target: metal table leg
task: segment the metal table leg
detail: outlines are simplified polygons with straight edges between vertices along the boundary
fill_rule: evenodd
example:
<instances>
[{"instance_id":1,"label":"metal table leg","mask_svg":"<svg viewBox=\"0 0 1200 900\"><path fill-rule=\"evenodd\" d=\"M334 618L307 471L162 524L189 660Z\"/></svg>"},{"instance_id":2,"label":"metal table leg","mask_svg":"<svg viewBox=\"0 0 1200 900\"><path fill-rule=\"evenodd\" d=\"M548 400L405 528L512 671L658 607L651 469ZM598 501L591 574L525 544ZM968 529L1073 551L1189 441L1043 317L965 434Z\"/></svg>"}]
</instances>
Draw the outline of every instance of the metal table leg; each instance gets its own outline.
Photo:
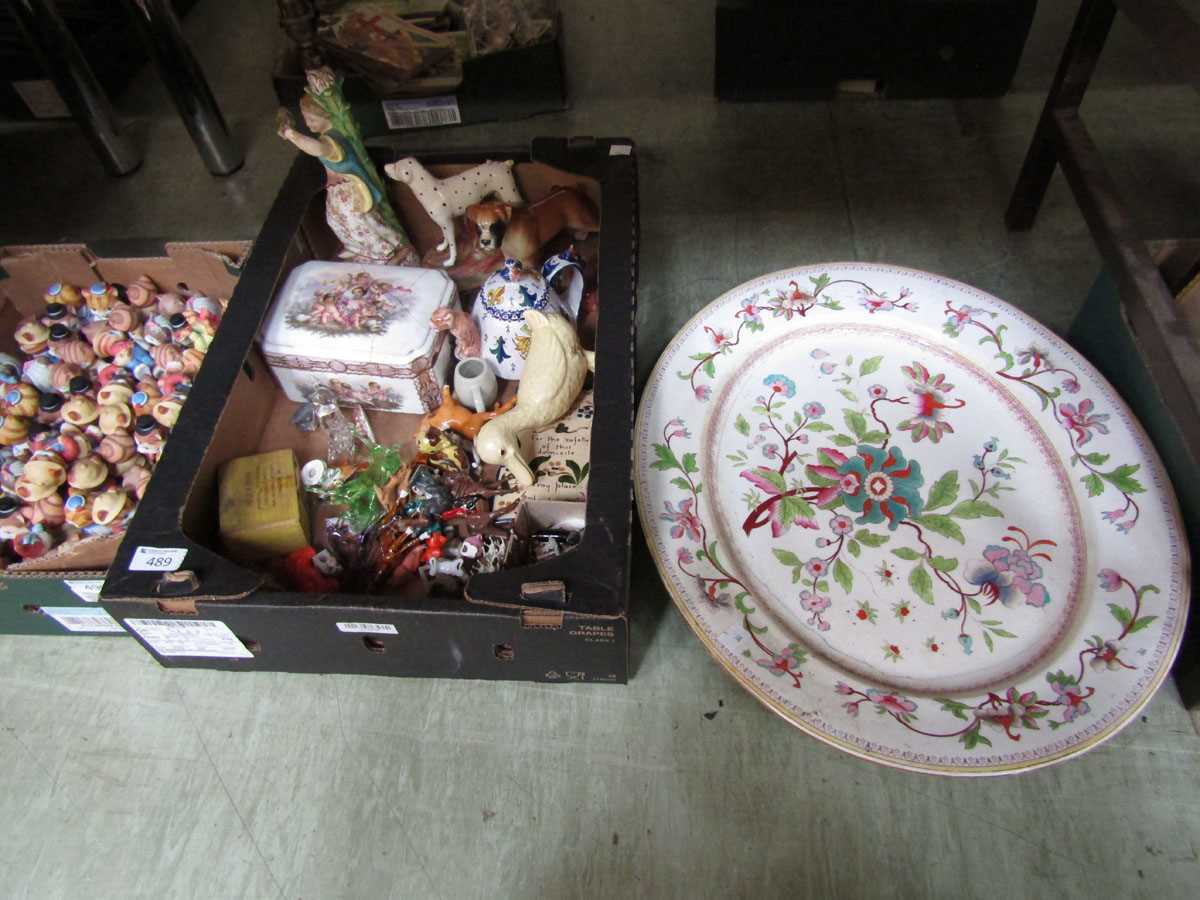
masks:
<instances>
[{"instance_id":1,"label":"metal table leg","mask_svg":"<svg viewBox=\"0 0 1200 900\"><path fill-rule=\"evenodd\" d=\"M60 16L53 0L9 0L9 6L27 42L33 49L48 76L53 80L57 89L107 170L114 175L129 174L140 166L143 156L127 134L123 134L108 98L71 33Z\"/></svg>"},{"instance_id":2,"label":"metal table leg","mask_svg":"<svg viewBox=\"0 0 1200 900\"><path fill-rule=\"evenodd\" d=\"M125 0L146 46L196 147L210 172L215 175L227 175L241 167L245 158L231 135L202 70L184 37L171 0Z\"/></svg>"}]
</instances>

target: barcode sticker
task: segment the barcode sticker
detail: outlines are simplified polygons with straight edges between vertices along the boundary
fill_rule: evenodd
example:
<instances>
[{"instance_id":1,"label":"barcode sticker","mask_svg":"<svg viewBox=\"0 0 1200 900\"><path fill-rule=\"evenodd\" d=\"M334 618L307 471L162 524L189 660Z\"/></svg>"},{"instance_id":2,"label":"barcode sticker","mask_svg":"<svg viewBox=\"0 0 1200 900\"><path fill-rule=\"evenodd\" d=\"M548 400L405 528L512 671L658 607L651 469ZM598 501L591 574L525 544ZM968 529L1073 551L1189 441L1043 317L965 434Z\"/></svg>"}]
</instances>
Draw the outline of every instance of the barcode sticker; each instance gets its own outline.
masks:
<instances>
[{"instance_id":1,"label":"barcode sticker","mask_svg":"<svg viewBox=\"0 0 1200 900\"><path fill-rule=\"evenodd\" d=\"M382 107L389 129L397 130L461 124L462 120L456 98L452 95L439 97L405 100L382 100Z\"/></svg>"},{"instance_id":2,"label":"barcode sticker","mask_svg":"<svg viewBox=\"0 0 1200 900\"><path fill-rule=\"evenodd\" d=\"M252 658L253 654L248 649L224 622L212 620L125 619L125 624L145 640L155 652L162 656L183 656L217 658Z\"/></svg>"},{"instance_id":3,"label":"barcode sticker","mask_svg":"<svg viewBox=\"0 0 1200 900\"><path fill-rule=\"evenodd\" d=\"M169 572L179 570L187 554L187 548L165 548L143 546L136 547L134 555L128 567L128 571L158 571Z\"/></svg>"},{"instance_id":4,"label":"barcode sticker","mask_svg":"<svg viewBox=\"0 0 1200 900\"><path fill-rule=\"evenodd\" d=\"M632 145L628 144L610 144L609 155L612 156L629 156L632 152Z\"/></svg>"},{"instance_id":5,"label":"barcode sticker","mask_svg":"<svg viewBox=\"0 0 1200 900\"><path fill-rule=\"evenodd\" d=\"M65 580L65 585L77 596L82 600L89 603L97 603L104 581L103 579L81 579L79 580Z\"/></svg>"},{"instance_id":6,"label":"barcode sticker","mask_svg":"<svg viewBox=\"0 0 1200 900\"><path fill-rule=\"evenodd\" d=\"M84 633L124 633L125 629L102 608L72 607L41 607L42 613L52 618L69 631Z\"/></svg>"},{"instance_id":7,"label":"barcode sticker","mask_svg":"<svg viewBox=\"0 0 1200 900\"><path fill-rule=\"evenodd\" d=\"M398 634L397 628L393 625L385 623L347 622L337 622L336 626L338 630L344 633L375 634L383 634L394 635Z\"/></svg>"}]
</instances>

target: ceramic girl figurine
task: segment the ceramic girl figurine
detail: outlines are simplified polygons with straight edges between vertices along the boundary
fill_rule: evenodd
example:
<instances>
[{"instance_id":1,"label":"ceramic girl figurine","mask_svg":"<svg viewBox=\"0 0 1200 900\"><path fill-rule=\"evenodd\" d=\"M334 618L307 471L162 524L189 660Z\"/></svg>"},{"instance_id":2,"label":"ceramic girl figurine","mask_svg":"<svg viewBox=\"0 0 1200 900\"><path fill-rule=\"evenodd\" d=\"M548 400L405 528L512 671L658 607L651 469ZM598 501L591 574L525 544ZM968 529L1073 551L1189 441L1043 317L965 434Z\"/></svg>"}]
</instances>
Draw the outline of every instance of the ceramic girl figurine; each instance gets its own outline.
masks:
<instances>
[{"instance_id":1,"label":"ceramic girl figurine","mask_svg":"<svg viewBox=\"0 0 1200 900\"><path fill-rule=\"evenodd\" d=\"M523 488L533 486L535 478L522 453L522 443L529 444L523 437L552 423L566 414L582 389L587 372L594 369L594 354L581 348L573 323L561 315L547 315L531 309L524 315L532 333L526 369L518 390L516 408L484 423L475 441L475 451L483 462L506 466Z\"/></svg>"},{"instance_id":2,"label":"ceramic girl figurine","mask_svg":"<svg viewBox=\"0 0 1200 900\"><path fill-rule=\"evenodd\" d=\"M299 104L306 126L318 137L311 137L298 132L286 110L280 109L278 133L306 154L320 159L327 171L326 206L327 223L343 245L342 258L365 262L417 265L417 255L390 205L381 179L363 145L359 131L341 92L340 81L329 68L308 71L308 87Z\"/></svg>"}]
</instances>

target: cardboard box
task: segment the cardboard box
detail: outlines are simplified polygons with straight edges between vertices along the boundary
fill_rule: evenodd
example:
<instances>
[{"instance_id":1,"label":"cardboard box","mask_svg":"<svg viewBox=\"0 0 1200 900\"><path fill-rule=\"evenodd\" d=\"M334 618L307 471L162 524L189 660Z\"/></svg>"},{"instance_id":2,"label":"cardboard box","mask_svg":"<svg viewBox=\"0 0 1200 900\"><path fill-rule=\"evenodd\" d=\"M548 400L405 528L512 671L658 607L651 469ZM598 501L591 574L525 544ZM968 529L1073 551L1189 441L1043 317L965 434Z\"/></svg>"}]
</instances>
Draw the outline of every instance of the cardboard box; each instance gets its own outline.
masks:
<instances>
[{"instance_id":1,"label":"cardboard box","mask_svg":"<svg viewBox=\"0 0 1200 900\"><path fill-rule=\"evenodd\" d=\"M279 286L298 263L332 254L335 246L323 218L323 172L318 162L302 156L294 165L258 239L222 328L235 328L240 341L224 343L220 362L203 369L174 433L191 451L165 457L104 584L102 603L111 614L137 630L139 640L163 665L231 669L558 681L625 682L628 672L628 586L632 499L630 461L632 447L637 214L636 161L628 140L536 140L529 151L489 150L422 159L435 173L443 176L489 158L514 158L521 190L532 201L557 184L578 184L601 207L602 231L589 242L601 289L588 498L581 544L560 557L471 578L464 596L309 595L269 589L268 575L228 560L216 536L216 468L233 457L287 447L302 461L324 452L324 437L300 433L288 423L295 408L273 380L252 340ZM391 184L393 202L420 251L439 242L440 233L403 185ZM128 570L139 548L180 549L179 570L164 573ZM385 443L410 436L417 417L368 412L378 439ZM373 152L379 165L406 154L399 149Z\"/></svg>"},{"instance_id":2,"label":"cardboard box","mask_svg":"<svg viewBox=\"0 0 1200 900\"><path fill-rule=\"evenodd\" d=\"M12 336L17 321L44 308L43 294L47 286L58 280L84 286L98 280L128 284L144 273L164 287L182 283L215 296L231 297L250 245L246 242L167 243L143 241L124 241L93 249L81 244L32 245L0 247L0 350L19 354ZM94 618L97 633L125 633L102 619L97 604L98 586L121 541L119 536L90 539L56 548L42 558L13 565L0 573L0 633L49 634L88 633L87 621L69 622L70 612L63 612L60 619L44 610L80 610L76 617ZM212 348L220 345L222 328ZM176 444L168 440L166 454Z\"/></svg>"},{"instance_id":3,"label":"cardboard box","mask_svg":"<svg viewBox=\"0 0 1200 900\"><path fill-rule=\"evenodd\" d=\"M563 111L569 106L562 56L560 26L552 40L526 47L506 50L465 60L461 84L380 97L362 78L346 77L342 88L365 139L395 139L405 130L521 119L538 114ZM277 98L281 104L295 110L306 84L297 49L289 46L277 55L273 79Z\"/></svg>"},{"instance_id":4,"label":"cardboard box","mask_svg":"<svg viewBox=\"0 0 1200 900\"><path fill-rule=\"evenodd\" d=\"M235 458L223 465L219 473L219 525L223 544L231 555L238 560L251 561L281 556L306 546L310 540L304 494L294 453L288 448L263 454Z\"/></svg>"}]
</instances>

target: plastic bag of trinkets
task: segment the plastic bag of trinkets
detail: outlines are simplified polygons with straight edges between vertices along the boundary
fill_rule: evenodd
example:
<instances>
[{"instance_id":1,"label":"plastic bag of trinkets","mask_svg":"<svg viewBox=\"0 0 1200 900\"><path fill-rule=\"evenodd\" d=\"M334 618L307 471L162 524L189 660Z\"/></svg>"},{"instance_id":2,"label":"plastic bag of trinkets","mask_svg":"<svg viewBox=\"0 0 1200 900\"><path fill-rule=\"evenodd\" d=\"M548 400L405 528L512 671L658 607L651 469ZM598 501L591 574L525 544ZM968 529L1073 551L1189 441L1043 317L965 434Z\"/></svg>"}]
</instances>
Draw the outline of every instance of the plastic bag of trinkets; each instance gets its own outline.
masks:
<instances>
[{"instance_id":1,"label":"plastic bag of trinkets","mask_svg":"<svg viewBox=\"0 0 1200 900\"><path fill-rule=\"evenodd\" d=\"M97 282L84 288L57 282L46 289L42 313L20 321L13 335L21 356L0 353L0 564L6 565L45 556L61 544L122 532L133 514L217 330L227 301L179 288L162 288L145 275L127 286Z\"/></svg>"}]
</instances>

